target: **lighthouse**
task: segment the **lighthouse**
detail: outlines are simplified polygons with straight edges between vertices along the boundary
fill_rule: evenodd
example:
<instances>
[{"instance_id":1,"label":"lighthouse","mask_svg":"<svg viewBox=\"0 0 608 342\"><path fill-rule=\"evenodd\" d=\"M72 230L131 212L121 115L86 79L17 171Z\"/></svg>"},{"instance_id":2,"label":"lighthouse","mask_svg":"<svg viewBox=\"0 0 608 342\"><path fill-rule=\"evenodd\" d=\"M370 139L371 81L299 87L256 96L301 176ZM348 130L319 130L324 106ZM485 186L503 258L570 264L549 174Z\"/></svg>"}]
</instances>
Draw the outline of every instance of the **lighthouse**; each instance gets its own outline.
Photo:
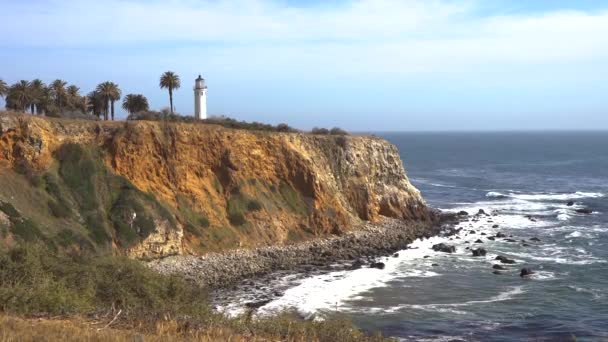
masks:
<instances>
[{"instance_id":1,"label":"lighthouse","mask_svg":"<svg viewBox=\"0 0 608 342\"><path fill-rule=\"evenodd\" d=\"M199 75L195 82L194 92L195 102L195 118L202 120L207 118L207 87L204 79Z\"/></svg>"}]
</instances>

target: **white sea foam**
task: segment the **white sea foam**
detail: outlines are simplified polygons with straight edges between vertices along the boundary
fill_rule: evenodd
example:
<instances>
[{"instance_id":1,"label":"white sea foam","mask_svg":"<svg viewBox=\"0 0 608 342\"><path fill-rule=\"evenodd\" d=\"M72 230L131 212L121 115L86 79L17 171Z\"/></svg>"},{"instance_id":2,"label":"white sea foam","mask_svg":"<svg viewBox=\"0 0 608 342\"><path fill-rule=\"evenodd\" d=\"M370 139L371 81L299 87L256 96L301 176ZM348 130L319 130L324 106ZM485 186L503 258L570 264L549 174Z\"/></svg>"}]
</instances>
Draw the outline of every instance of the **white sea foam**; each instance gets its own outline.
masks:
<instances>
[{"instance_id":1,"label":"white sea foam","mask_svg":"<svg viewBox=\"0 0 608 342\"><path fill-rule=\"evenodd\" d=\"M336 308L340 309L344 301L351 300L364 292L374 288L385 286L387 282L397 278L416 277L433 277L441 275L428 269L419 269L409 268L404 271L399 266L413 260L424 259L424 255L431 255L439 252L432 251L431 246L446 240L441 237L434 237L424 240L418 239L410 245L411 249L399 251L399 257L388 257L380 260L385 264L385 268L381 270L372 268L363 268L351 271L339 271L304 279L300 284L285 291L283 296L258 309L258 314L263 315L270 314L281 311L287 308L295 308L300 315L312 319L319 310L331 310Z\"/></svg>"},{"instance_id":2,"label":"white sea foam","mask_svg":"<svg viewBox=\"0 0 608 342\"><path fill-rule=\"evenodd\" d=\"M529 253L524 253L512 252L509 254L525 259L549 262L560 264L579 265L584 265L598 263L606 263L607 261L588 255L578 255L562 253L556 255L544 256L536 255Z\"/></svg>"},{"instance_id":3,"label":"white sea foam","mask_svg":"<svg viewBox=\"0 0 608 342\"><path fill-rule=\"evenodd\" d=\"M605 297L605 291L603 291L596 289L590 289L581 287L573 286L567 286L571 289L577 292L589 294L595 299L599 299Z\"/></svg>"},{"instance_id":4,"label":"white sea foam","mask_svg":"<svg viewBox=\"0 0 608 342\"><path fill-rule=\"evenodd\" d=\"M388 309L388 312L392 312L401 311L405 309L413 309L429 311L444 312L455 312L453 311L447 311L457 307L463 307L474 306L479 304L483 304L506 301L513 299L518 295L524 293L523 286L516 286L510 288L507 290L487 299L467 301L458 303L445 303L423 304L402 304ZM467 312L460 311L461 315ZM387 308L383 310L387 313Z\"/></svg>"},{"instance_id":5,"label":"white sea foam","mask_svg":"<svg viewBox=\"0 0 608 342\"><path fill-rule=\"evenodd\" d=\"M539 271L535 270L533 274L530 277L535 280L552 280L556 278L555 273L547 271Z\"/></svg>"},{"instance_id":6,"label":"white sea foam","mask_svg":"<svg viewBox=\"0 0 608 342\"><path fill-rule=\"evenodd\" d=\"M494 191L486 193L486 197L495 198L504 198L506 197L524 200L537 201L544 201L549 200L549 201L582 199L583 198L598 198L606 196L602 193L590 192L582 192L578 191L573 193L537 193L527 194L510 192L507 194Z\"/></svg>"}]
</instances>

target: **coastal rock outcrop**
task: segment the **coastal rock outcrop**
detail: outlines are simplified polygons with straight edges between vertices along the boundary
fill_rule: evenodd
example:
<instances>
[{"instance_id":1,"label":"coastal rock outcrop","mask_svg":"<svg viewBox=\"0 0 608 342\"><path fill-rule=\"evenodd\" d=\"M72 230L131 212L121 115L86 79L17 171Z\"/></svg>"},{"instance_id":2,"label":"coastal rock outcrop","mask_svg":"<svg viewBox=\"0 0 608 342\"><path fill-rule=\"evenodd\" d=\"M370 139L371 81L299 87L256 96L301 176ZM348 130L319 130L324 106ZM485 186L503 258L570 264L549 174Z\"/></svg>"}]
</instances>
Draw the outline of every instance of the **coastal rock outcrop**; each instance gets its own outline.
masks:
<instances>
[{"instance_id":1,"label":"coastal rock outcrop","mask_svg":"<svg viewBox=\"0 0 608 342\"><path fill-rule=\"evenodd\" d=\"M228 129L215 125L150 122L102 122L79 120L50 119L24 115L1 114L0 119L0 200L10 203L34 225L40 238L66 248L82 249L92 245L141 258L153 258L174 254L203 254L207 252L285 244L345 233L366 222L378 222L384 217L413 221L427 221L432 216L418 190L408 181L397 147L380 138L365 136L325 136L295 133L277 133Z\"/></svg>"}]
</instances>

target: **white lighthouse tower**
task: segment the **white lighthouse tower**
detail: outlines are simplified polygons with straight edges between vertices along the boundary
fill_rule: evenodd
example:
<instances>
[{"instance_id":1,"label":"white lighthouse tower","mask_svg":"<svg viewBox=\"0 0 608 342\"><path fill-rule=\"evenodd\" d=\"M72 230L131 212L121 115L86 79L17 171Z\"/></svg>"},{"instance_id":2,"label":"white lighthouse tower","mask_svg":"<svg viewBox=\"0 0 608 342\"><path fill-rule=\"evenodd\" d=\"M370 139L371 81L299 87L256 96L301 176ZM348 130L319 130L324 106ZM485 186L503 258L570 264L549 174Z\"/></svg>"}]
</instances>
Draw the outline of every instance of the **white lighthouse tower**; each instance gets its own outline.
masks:
<instances>
[{"instance_id":1,"label":"white lighthouse tower","mask_svg":"<svg viewBox=\"0 0 608 342\"><path fill-rule=\"evenodd\" d=\"M195 118L203 120L207 118L207 87L204 79L199 75L195 82L194 92L195 102Z\"/></svg>"}]
</instances>

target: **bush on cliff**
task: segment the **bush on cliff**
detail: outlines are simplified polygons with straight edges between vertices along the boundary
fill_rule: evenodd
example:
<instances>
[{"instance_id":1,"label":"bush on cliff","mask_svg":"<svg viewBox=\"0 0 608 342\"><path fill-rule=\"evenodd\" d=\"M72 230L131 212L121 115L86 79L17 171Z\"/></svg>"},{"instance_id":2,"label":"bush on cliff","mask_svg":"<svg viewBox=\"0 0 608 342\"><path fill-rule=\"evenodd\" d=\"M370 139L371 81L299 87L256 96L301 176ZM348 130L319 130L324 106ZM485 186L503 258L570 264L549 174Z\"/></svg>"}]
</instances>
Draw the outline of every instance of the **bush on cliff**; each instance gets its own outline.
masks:
<instances>
[{"instance_id":1,"label":"bush on cliff","mask_svg":"<svg viewBox=\"0 0 608 342\"><path fill-rule=\"evenodd\" d=\"M279 124L275 126L270 124L266 124L258 122L253 122L239 121L235 119L227 117L215 117L199 120L191 116L183 116L178 114L174 114L152 111L142 111L128 116L127 120L165 121L171 122L194 123L200 123L218 125L226 128L276 132L298 132L298 130L284 123Z\"/></svg>"},{"instance_id":2,"label":"bush on cliff","mask_svg":"<svg viewBox=\"0 0 608 342\"><path fill-rule=\"evenodd\" d=\"M312 135L313 134L320 135L346 135L350 134L346 131L338 127L333 127L335 128L330 129L315 127L311 130Z\"/></svg>"},{"instance_id":3,"label":"bush on cliff","mask_svg":"<svg viewBox=\"0 0 608 342\"><path fill-rule=\"evenodd\" d=\"M111 322L113 326L170 338L182 337L188 340L269 340L312 341L360 341L385 340L380 337L368 337L344 318L331 316L323 322L301 320L294 315L287 313L276 316L253 319L248 315L232 318L227 318L211 310L204 289L179 277L158 274L136 261L121 257L99 257L76 255L59 255L40 245L27 245L0 253L0 310L5 314L40 317L61 315L64 319L76 316L102 321L104 325ZM30 331L13 331L12 336L27 336ZM67 329L66 337L77 338L75 330ZM0 330L4 328L0 320Z\"/></svg>"}]
</instances>

